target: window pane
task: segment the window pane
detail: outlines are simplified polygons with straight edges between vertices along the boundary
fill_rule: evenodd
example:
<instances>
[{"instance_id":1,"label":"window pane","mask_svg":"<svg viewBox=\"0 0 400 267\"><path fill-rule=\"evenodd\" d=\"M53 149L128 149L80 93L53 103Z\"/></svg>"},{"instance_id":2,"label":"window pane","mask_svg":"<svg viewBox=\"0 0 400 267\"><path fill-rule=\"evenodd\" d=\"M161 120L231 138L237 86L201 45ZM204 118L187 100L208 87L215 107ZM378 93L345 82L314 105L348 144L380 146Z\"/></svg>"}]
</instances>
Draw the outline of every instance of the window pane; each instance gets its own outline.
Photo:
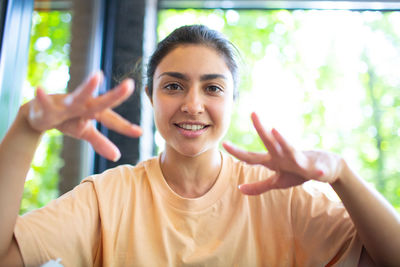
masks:
<instances>
[{"instance_id":1,"label":"window pane","mask_svg":"<svg viewBox=\"0 0 400 267\"><path fill-rule=\"evenodd\" d=\"M40 11L34 11L32 23L28 68L27 75L23 91L23 96L24 102L31 100L34 96L36 87L41 86L48 93L65 93L69 77L69 65L70 67L69 55L71 12L67 11L42 10ZM62 145L62 134L56 130L52 130L45 133L40 144L35 156L25 184L24 193L21 205L21 213L43 206L52 199L58 196L58 183L59 177L58 172L63 163L60 157Z\"/></svg>"}]
</instances>

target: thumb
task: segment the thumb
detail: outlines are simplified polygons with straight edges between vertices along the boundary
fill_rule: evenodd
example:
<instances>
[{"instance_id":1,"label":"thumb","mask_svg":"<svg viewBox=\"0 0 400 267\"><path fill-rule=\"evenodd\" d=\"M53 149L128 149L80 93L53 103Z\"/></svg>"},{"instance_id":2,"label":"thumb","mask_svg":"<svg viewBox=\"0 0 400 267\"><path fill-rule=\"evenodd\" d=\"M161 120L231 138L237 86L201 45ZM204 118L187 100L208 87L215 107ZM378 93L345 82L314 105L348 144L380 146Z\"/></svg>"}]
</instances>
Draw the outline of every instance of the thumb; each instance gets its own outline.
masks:
<instances>
[{"instance_id":1,"label":"thumb","mask_svg":"<svg viewBox=\"0 0 400 267\"><path fill-rule=\"evenodd\" d=\"M279 175L275 174L267 179L262 181L257 182L248 184L243 184L239 185L239 189L243 194L250 195L258 195L266 192L273 189L277 189L278 187L276 183L278 176Z\"/></svg>"}]
</instances>

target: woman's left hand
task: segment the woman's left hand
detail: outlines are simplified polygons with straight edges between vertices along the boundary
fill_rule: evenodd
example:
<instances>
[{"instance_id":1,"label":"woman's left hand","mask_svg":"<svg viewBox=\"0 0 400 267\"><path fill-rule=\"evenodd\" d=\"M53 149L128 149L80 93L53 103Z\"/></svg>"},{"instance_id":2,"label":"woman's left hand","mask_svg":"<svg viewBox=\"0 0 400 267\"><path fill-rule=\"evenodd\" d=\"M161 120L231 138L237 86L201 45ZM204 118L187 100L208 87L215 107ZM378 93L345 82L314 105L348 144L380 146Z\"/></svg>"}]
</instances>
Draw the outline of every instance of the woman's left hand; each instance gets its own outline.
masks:
<instances>
[{"instance_id":1,"label":"woman's left hand","mask_svg":"<svg viewBox=\"0 0 400 267\"><path fill-rule=\"evenodd\" d=\"M256 114L252 113L251 117L255 128L269 153L262 153L245 151L237 148L230 144L226 143L223 144L224 148L231 154L240 160L252 164L260 164L270 169L276 171L274 175L265 180L249 184L244 184L239 186L242 193L250 195L257 195L272 189L280 189L287 188L302 184L308 180L315 180L323 182L332 183L338 179L343 168L344 162L342 158L335 154L323 151L300 151L291 146L275 128L270 131L265 130Z\"/></svg>"}]
</instances>

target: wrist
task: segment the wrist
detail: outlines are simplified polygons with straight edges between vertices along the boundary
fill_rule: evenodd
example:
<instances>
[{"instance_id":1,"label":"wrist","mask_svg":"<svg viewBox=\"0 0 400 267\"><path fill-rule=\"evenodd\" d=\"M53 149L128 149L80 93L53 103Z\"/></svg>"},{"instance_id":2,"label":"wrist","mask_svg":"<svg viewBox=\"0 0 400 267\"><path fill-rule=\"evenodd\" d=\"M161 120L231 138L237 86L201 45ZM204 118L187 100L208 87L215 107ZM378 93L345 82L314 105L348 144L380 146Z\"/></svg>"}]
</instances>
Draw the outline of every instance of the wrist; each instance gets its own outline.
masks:
<instances>
[{"instance_id":1,"label":"wrist","mask_svg":"<svg viewBox=\"0 0 400 267\"><path fill-rule=\"evenodd\" d=\"M333 183L331 183L331 185L335 190L343 187L350 184L352 180L354 180L356 177L355 173L353 172L348 164L345 160L346 159L341 158L339 163L340 167L339 168L337 177Z\"/></svg>"},{"instance_id":2,"label":"wrist","mask_svg":"<svg viewBox=\"0 0 400 267\"><path fill-rule=\"evenodd\" d=\"M17 116L15 120L15 123L20 125L20 127L23 127L24 131L28 134L41 136L44 132L45 131L40 131L32 127L32 126L29 121L30 103L29 101L21 106L17 114Z\"/></svg>"}]
</instances>

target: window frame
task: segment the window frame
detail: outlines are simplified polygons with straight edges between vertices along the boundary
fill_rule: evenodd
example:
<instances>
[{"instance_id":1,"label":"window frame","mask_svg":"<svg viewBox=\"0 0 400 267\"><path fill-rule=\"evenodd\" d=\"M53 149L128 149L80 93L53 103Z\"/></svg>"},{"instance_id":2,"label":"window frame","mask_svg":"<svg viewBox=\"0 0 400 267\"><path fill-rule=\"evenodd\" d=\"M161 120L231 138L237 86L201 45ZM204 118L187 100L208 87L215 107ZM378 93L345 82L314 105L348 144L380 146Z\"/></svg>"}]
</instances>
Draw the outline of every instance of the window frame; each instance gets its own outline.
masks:
<instances>
[{"instance_id":1,"label":"window frame","mask_svg":"<svg viewBox=\"0 0 400 267\"><path fill-rule=\"evenodd\" d=\"M1 42L0 59L0 119L2 126L0 129L0 139L2 139L15 117L21 102L23 84L26 76L29 47L31 25L34 0L28 0L22 1L16 0L8 0L3 2L4 14Z\"/></svg>"},{"instance_id":2,"label":"window frame","mask_svg":"<svg viewBox=\"0 0 400 267\"><path fill-rule=\"evenodd\" d=\"M281 1L279 0L228 0L196 0L192 1L188 0L159 0L159 9L186 9L190 8L197 9L286 9L290 10L297 9L329 9L356 10L360 11L363 10L370 10L389 11L400 10L400 2L393 0L380 1L368 0L329 1L313 0L300 1L302 0Z\"/></svg>"}]
</instances>

